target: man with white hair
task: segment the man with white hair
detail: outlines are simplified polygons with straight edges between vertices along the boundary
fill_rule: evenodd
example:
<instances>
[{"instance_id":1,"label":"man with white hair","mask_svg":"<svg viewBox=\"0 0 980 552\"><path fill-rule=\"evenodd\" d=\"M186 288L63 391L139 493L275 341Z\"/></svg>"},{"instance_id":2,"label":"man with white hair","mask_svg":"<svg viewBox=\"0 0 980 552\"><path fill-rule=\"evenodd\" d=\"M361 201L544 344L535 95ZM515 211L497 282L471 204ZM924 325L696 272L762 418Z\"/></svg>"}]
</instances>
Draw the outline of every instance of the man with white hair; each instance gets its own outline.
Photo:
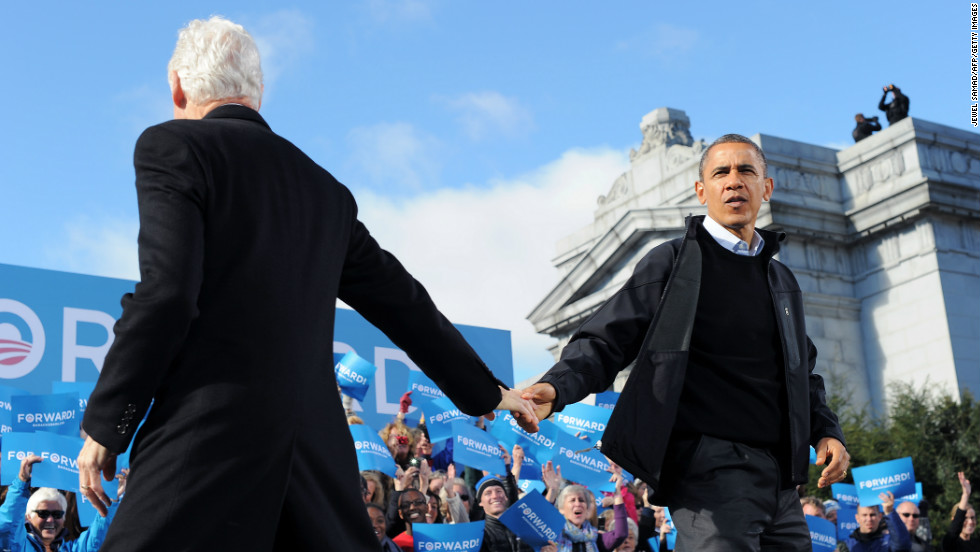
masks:
<instances>
[{"instance_id":1,"label":"man with white hair","mask_svg":"<svg viewBox=\"0 0 980 552\"><path fill-rule=\"evenodd\" d=\"M30 483L33 464L42 461L41 457L31 454L22 460L18 476L9 487L4 503L0 508L0 549L45 552L53 551L66 552L94 552L99 550L117 508L118 500L109 507L107 517L98 517L88 529L82 532L76 540L66 540L65 519L67 500L57 489L43 487L30 494ZM119 494L125 493L124 478L120 483ZM20 512L24 512L24 517L20 519Z\"/></svg>"},{"instance_id":2,"label":"man with white hair","mask_svg":"<svg viewBox=\"0 0 980 552\"><path fill-rule=\"evenodd\" d=\"M217 17L193 21L181 31L167 71L175 120L148 128L137 140L134 156L140 220L139 251L141 282L122 299L123 310L82 424L88 435L78 460L81 489L98 509L109 503L98 476L113 471L114 457L132 443L129 493L106 539L103 551L252 550L377 550L378 543L361 502L355 452L333 373L333 331L337 298L356 309L414 361L465 414L491 416L494 409L515 411L515 418L536 428L532 406L516 391L506 389L438 309L425 290L392 255L380 248L357 217L357 207L350 191L288 141L275 134L259 113L263 88L260 58L254 40L240 25Z\"/></svg>"}]
</instances>

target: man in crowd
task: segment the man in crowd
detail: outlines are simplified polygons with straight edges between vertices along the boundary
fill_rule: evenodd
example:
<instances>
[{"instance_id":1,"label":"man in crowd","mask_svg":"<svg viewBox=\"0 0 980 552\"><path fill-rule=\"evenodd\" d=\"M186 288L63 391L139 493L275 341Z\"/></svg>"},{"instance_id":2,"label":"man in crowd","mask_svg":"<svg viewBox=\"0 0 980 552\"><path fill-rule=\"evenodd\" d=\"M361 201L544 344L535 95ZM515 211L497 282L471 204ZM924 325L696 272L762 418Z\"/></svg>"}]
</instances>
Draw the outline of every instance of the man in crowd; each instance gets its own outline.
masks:
<instances>
[{"instance_id":1,"label":"man in crowd","mask_svg":"<svg viewBox=\"0 0 980 552\"><path fill-rule=\"evenodd\" d=\"M804 515L808 515L826 519L824 504L817 497L811 496L805 496L800 499L800 501Z\"/></svg>"},{"instance_id":2,"label":"man in crowd","mask_svg":"<svg viewBox=\"0 0 980 552\"><path fill-rule=\"evenodd\" d=\"M113 476L115 457L132 443L130 492L107 536L103 551L260 550L331 549L350 551L377 550L378 542L360 502L355 451L333 375L333 324L338 297L382 331L428 375L465 414L492 416L493 409L512 410L523 425L536 426L532 405L501 384L418 283L393 256L380 247L357 217L357 207L350 191L288 141L275 134L259 113L263 89L261 63L255 41L240 25L217 17L193 21L181 31L167 71L175 120L149 128L139 137L134 154L140 225L138 244L141 280L122 300L123 310L82 425L88 435L78 460L81 491L104 515L109 502L98 475ZM134 434L153 400L153 406L134 441Z\"/></svg>"},{"instance_id":3,"label":"man in crowd","mask_svg":"<svg viewBox=\"0 0 980 552\"><path fill-rule=\"evenodd\" d=\"M890 125L894 124L908 116L910 101L908 96L904 95L897 86L891 84L883 87L883 95L878 105L879 110L886 112L886 117ZM893 93L893 101L886 104L885 101L889 92Z\"/></svg>"},{"instance_id":4,"label":"man in crowd","mask_svg":"<svg viewBox=\"0 0 980 552\"><path fill-rule=\"evenodd\" d=\"M910 501L902 501L895 509L902 521L908 531L911 543L911 552L933 552L934 548L928 541L924 540L917 534L920 524L920 510L916 504Z\"/></svg>"},{"instance_id":5,"label":"man in crowd","mask_svg":"<svg viewBox=\"0 0 980 552\"><path fill-rule=\"evenodd\" d=\"M882 130L882 128L878 121L878 117L874 117L867 119L860 113L855 115L856 126L851 135L856 143L872 135L873 132Z\"/></svg>"},{"instance_id":6,"label":"man in crowd","mask_svg":"<svg viewBox=\"0 0 980 552\"><path fill-rule=\"evenodd\" d=\"M894 510L894 495L889 492L879 495L882 501L882 507L888 523L883 523L881 511L877 505L871 506L859 506L855 517L859 527L845 540L838 543L838 549L844 552L887 552L910 551L909 533L901 518Z\"/></svg>"},{"instance_id":7,"label":"man in crowd","mask_svg":"<svg viewBox=\"0 0 980 552\"><path fill-rule=\"evenodd\" d=\"M106 517L99 517L75 540L66 540L65 518L67 507L67 499L56 489L43 487L30 494L30 487L33 465L42 461L41 457L29 453L21 462L18 476L9 487L3 504L0 508L0 549L4 550L80 552L94 552L99 550L118 506L118 501L113 502ZM126 478L121 477L117 497L124 495Z\"/></svg>"},{"instance_id":8,"label":"man in crowd","mask_svg":"<svg viewBox=\"0 0 980 552\"><path fill-rule=\"evenodd\" d=\"M428 502L426 497L419 489L410 488L399 494L397 505L399 518L405 523L405 530L391 539L397 545L406 552L412 552L414 546L413 525L428 523L426 516L428 508Z\"/></svg>"},{"instance_id":9,"label":"man in crowd","mask_svg":"<svg viewBox=\"0 0 980 552\"><path fill-rule=\"evenodd\" d=\"M817 450L817 465L828 464L817 483L821 488L844 479L849 460L837 418L827 406L822 378L814 372L817 350L806 335L802 294L791 271L773 258L785 235L755 228L761 204L770 199L774 185L762 149L743 135L729 134L718 139L704 151L693 191L707 210L707 217L689 217L684 237L657 246L639 262L625 285L582 324L563 351L559 362L523 395L538 404L537 416L544 417L595 392L607 390L620 370L636 361L602 438L601 451L625 469L647 482L655 491L653 502L667 505L678 529L677 548L688 550L810 550L811 541L795 487L807 480L810 444Z\"/></svg>"}]
</instances>

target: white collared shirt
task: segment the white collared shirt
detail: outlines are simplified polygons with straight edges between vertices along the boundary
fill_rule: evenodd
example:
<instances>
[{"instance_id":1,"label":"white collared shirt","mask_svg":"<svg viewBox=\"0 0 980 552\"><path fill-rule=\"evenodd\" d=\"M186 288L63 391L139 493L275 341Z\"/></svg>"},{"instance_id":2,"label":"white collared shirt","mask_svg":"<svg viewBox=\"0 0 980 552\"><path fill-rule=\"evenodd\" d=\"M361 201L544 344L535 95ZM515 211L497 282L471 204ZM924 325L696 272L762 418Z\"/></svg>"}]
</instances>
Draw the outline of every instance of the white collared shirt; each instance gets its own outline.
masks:
<instances>
[{"instance_id":1,"label":"white collared shirt","mask_svg":"<svg viewBox=\"0 0 980 552\"><path fill-rule=\"evenodd\" d=\"M704 227L715 240L719 244L727 250L739 255L748 256L756 256L760 252L764 245L764 240L756 230L753 230L753 236L751 244L746 243L709 216L705 216L703 223Z\"/></svg>"}]
</instances>

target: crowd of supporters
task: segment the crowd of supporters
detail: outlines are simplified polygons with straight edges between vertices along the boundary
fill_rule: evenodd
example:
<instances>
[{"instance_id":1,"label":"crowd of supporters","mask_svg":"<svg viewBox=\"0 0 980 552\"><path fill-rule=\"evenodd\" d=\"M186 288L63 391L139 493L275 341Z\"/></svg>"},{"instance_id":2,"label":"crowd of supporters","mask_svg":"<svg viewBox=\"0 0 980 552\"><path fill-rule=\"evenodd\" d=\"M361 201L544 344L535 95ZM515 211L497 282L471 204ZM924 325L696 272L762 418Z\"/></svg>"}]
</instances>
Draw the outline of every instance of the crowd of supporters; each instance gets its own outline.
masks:
<instances>
[{"instance_id":1,"label":"crowd of supporters","mask_svg":"<svg viewBox=\"0 0 980 552\"><path fill-rule=\"evenodd\" d=\"M424 423L410 428L403 419L411 403L407 393L402 399L399 415L379 432L399 467L394 479L375 471L361 472L365 502L383 552L413 551L412 525L423 523L463 523L480 520L486 521L481 551L533 551L496 519L523 495L518 486L525 451L518 445L509 451L500 447L507 473L490 474L467 467L459 474L452 460L451 445L434 454ZM598 497L587 487L561 478L561 467L548 461L542 468L543 495L565 516L565 527L557 541L541 549L546 552L668 551L668 535L673 531L663 506L650 504L647 484L639 480L626 481L619 466L612 464L611 480L616 481L616 491ZM916 552L980 552L980 538L975 538L976 514L969 502L970 481L960 472L961 500L953 508L948 532L940 538L931 533L929 521L912 501L898 501L889 493L881 494L882 506L859 507L854 520L838 520L839 502L803 495L799 501L804 514L837 522L857 522L857 528L837 544L839 552L911 551ZM349 418L350 423L362 423L355 417ZM476 424L483 427L482 418Z\"/></svg>"}]
</instances>

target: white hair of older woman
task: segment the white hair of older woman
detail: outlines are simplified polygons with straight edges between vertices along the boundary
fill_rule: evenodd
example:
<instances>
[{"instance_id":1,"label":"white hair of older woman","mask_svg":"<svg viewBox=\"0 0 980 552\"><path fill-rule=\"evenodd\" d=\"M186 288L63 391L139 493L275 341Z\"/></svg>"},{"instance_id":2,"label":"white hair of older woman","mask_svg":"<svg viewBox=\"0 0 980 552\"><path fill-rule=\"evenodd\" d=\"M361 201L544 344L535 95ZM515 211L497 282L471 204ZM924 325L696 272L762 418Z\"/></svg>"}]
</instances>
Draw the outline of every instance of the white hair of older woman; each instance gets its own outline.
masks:
<instances>
[{"instance_id":1,"label":"white hair of older woman","mask_svg":"<svg viewBox=\"0 0 980 552\"><path fill-rule=\"evenodd\" d=\"M588 496L587 489L580 485L574 484L570 484L560 489L555 501L555 506L560 509L564 503L568 495L573 494L580 496L587 502L588 500Z\"/></svg>"},{"instance_id":2,"label":"white hair of older woman","mask_svg":"<svg viewBox=\"0 0 980 552\"><path fill-rule=\"evenodd\" d=\"M629 533L633 535L634 539L638 539L638 526L632 518L627 517L626 519ZM606 529L609 533L615 530L615 518L607 520Z\"/></svg>"},{"instance_id":3,"label":"white hair of older woman","mask_svg":"<svg viewBox=\"0 0 980 552\"><path fill-rule=\"evenodd\" d=\"M67 510L67 499L56 489L52 488L42 487L33 493L28 501L25 513L27 515L34 511L41 502L50 501L56 501L62 510Z\"/></svg>"},{"instance_id":4,"label":"white hair of older woman","mask_svg":"<svg viewBox=\"0 0 980 552\"><path fill-rule=\"evenodd\" d=\"M219 16L214 16L207 20L193 20L184 28L180 30L177 43L168 67L168 79L172 88L175 84L173 77L174 72L179 78L181 87L186 97L190 102L201 105L216 100L235 98L245 98L251 103L251 107L258 109L262 94L262 73L259 51L251 35L241 26Z\"/></svg>"}]
</instances>

